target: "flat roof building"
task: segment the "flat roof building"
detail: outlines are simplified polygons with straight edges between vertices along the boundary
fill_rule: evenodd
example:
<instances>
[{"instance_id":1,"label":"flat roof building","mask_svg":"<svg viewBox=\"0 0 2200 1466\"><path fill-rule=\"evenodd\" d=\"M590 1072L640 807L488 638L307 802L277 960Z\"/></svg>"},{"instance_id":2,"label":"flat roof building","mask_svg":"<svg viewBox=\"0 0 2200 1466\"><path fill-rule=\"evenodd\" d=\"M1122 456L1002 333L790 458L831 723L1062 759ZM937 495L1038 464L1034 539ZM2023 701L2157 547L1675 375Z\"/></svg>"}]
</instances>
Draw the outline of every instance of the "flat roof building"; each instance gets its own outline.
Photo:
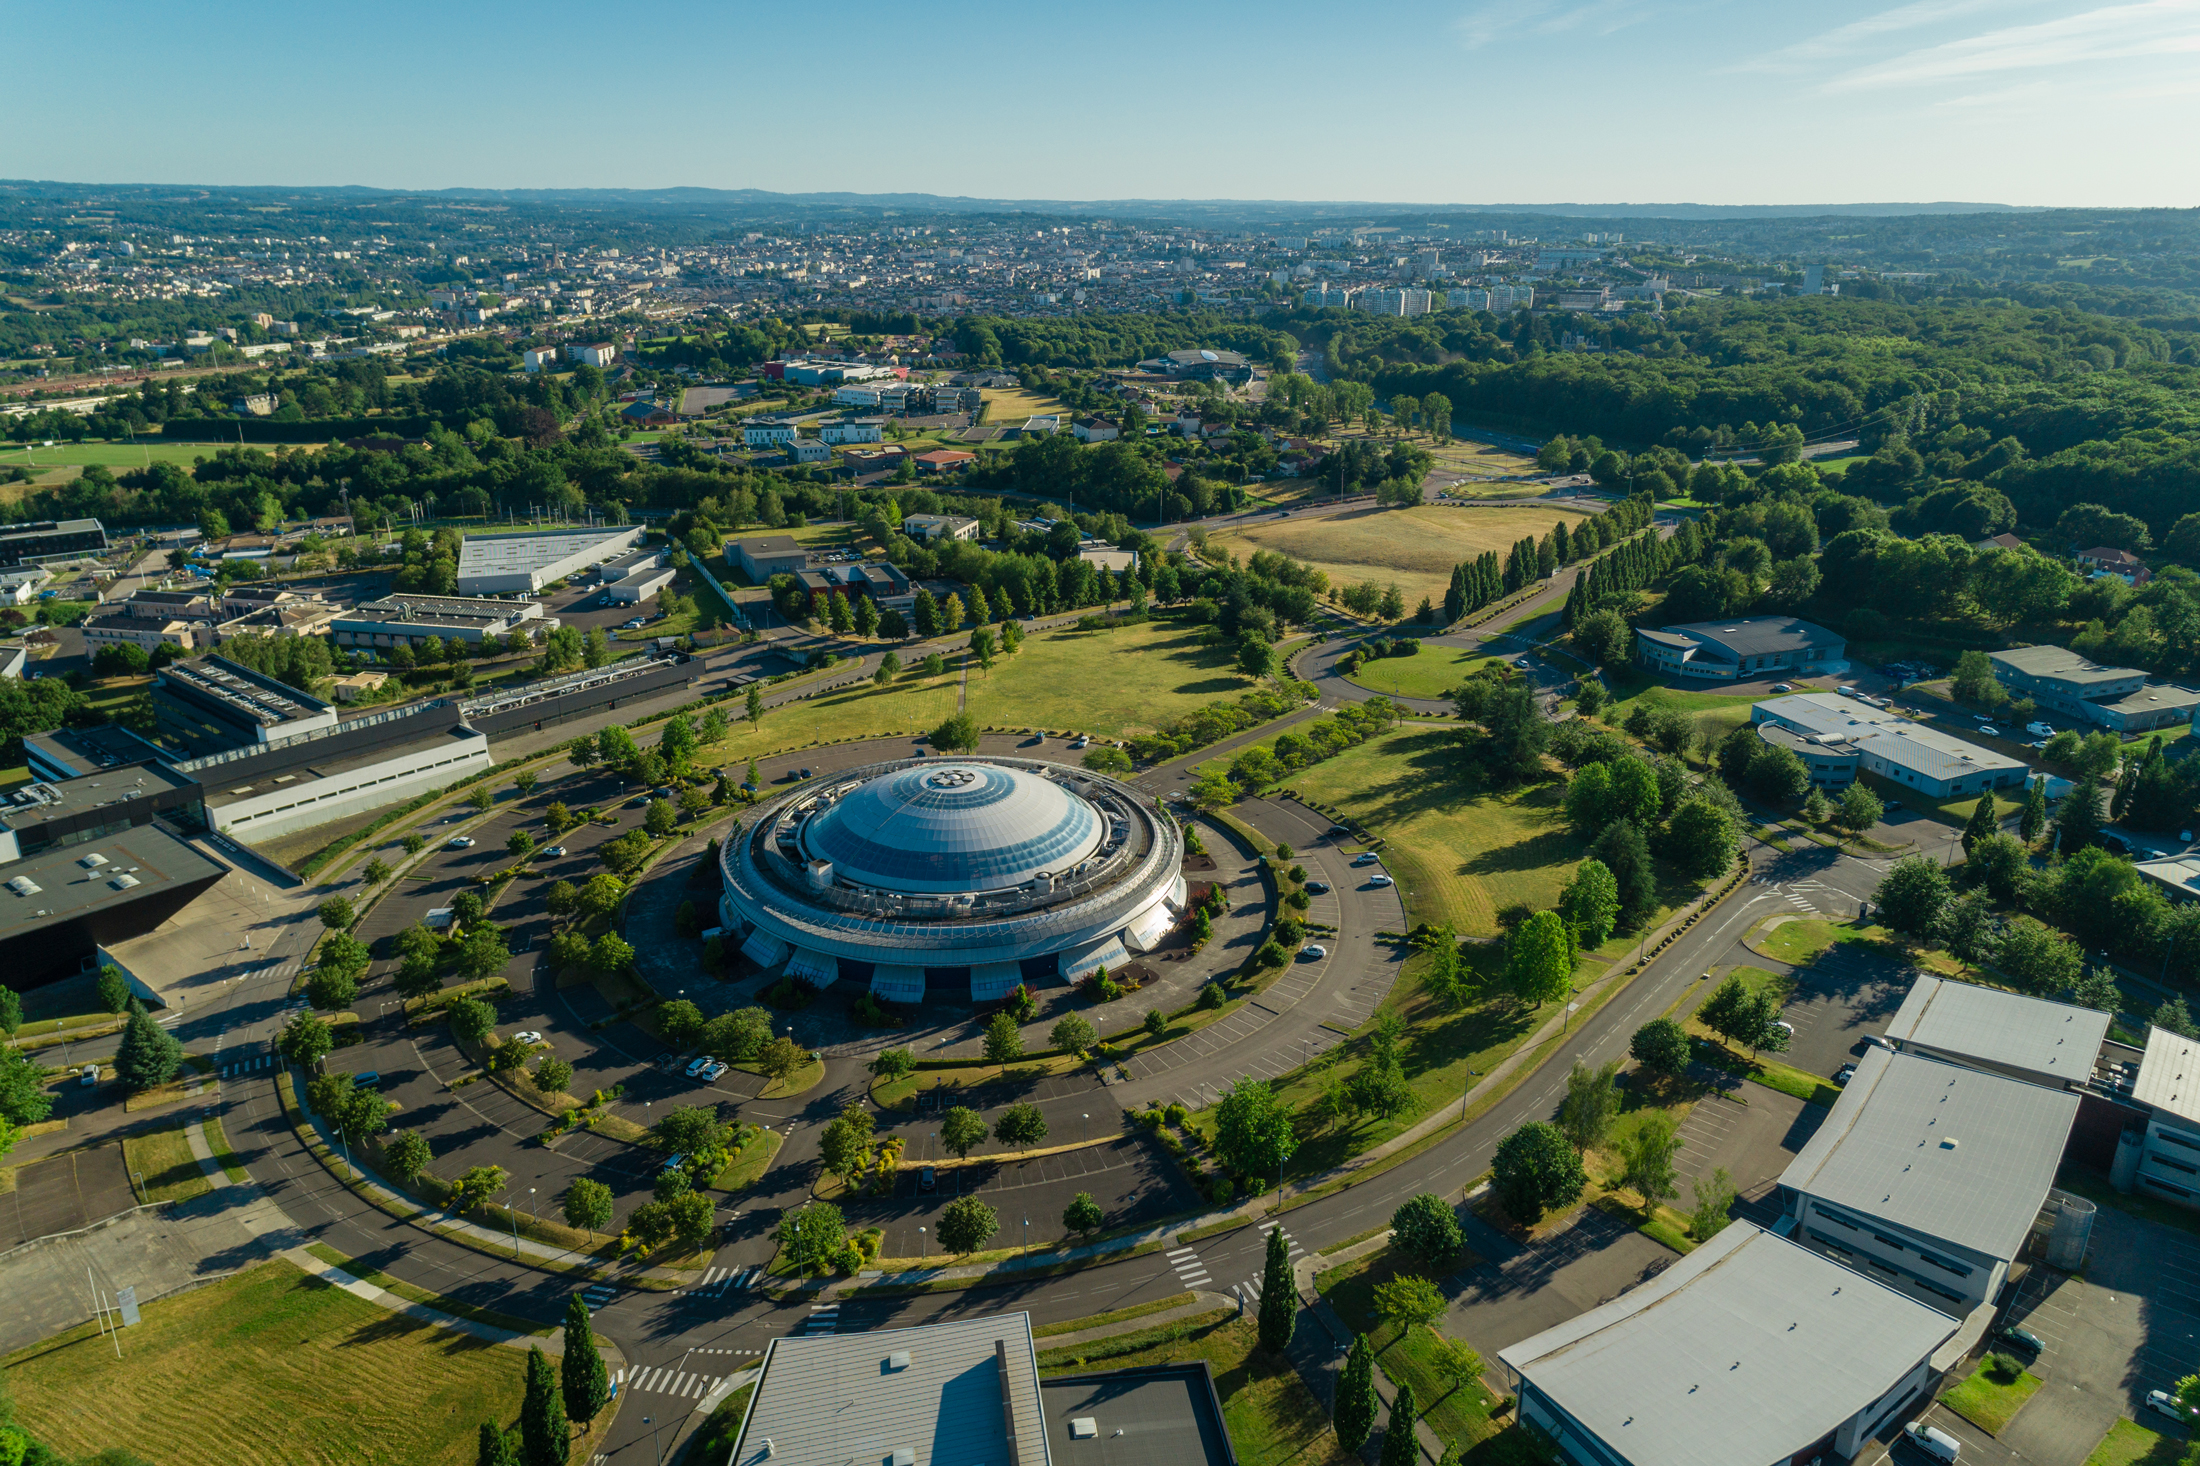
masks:
<instances>
[{"instance_id":1,"label":"flat roof building","mask_svg":"<svg viewBox=\"0 0 2200 1466\"><path fill-rule=\"evenodd\" d=\"M1754 703L1750 718L1764 740L1792 748L1803 758L1819 788L1841 788L1852 782L1864 770L1938 799L2023 784L2032 771L2020 760L1968 742L1858 699L1810 692Z\"/></svg>"},{"instance_id":2,"label":"flat roof building","mask_svg":"<svg viewBox=\"0 0 2200 1466\"><path fill-rule=\"evenodd\" d=\"M2056 646L2032 646L1989 653L1997 680L2015 696L2029 697L2041 707L2124 734L2189 723L2200 706L2200 690L2153 681L2140 669L2102 665L2073 650Z\"/></svg>"},{"instance_id":3,"label":"flat roof building","mask_svg":"<svg viewBox=\"0 0 2200 1466\"><path fill-rule=\"evenodd\" d=\"M97 948L150 932L220 880L228 868L155 824L140 824L109 831L90 840L52 846L0 866L0 975L9 987L24 990L76 974L90 963Z\"/></svg>"},{"instance_id":4,"label":"flat roof building","mask_svg":"<svg viewBox=\"0 0 2200 1466\"><path fill-rule=\"evenodd\" d=\"M467 535L462 543L456 586L462 596L534 594L546 586L639 545L646 531L642 525L582 528L499 535Z\"/></svg>"},{"instance_id":5,"label":"flat roof building","mask_svg":"<svg viewBox=\"0 0 2200 1466\"><path fill-rule=\"evenodd\" d=\"M753 584L762 585L775 574L796 573L807 568L808 552L790 535L771 535L726 540L724 549L728 560L742 570Z\"/></svg>"},{"instance_id":6,"label":"flat roof building","mask_svg":"<svg viewBox=\"0 0 2200 1466\"><path fill-rule=\"evenodd\" d=\"M546 617L543 604L533 600L471 597L449 597L405 594L364 603L335 615L328 623L336 645L380 654L403 645L416 645L433 636L444 642L462 641L474 646L520 629L532 636L557 628L559 620Z\"/></svg>"},{"instance_id":7,"label":"flat roof building","mask_svg":"<svg viewBox=\"0 0 2200 1466\"><path fill-rule=\"evenodd\" d=\"M189 731L184 735L204 742L210 733L216 742L268 745L283 742L316 731L334 728L337 719L334 707L300 690L219 655L172 663L155 673L155 709L165 729L180 722Z\"/></svg>"},{"instance_id":8,"label":"flat roof building","mask_svg":"<svg viewBox=\"0 0 2200 1466\"><path fill-rule=\"evenodd\" d=\"M1929 975L1918 977L1884 1034L1899 1050L2057 1089L2084 1085L2091 1076L2111 1019L2108 1013Z\"/></svg>"},{"instance_id":9,"label":"flat roof building","mask_svg":"<svg viewBox=\"0 0 2200 1466\"><path fill-rule=\"evenodd\" d=\"M1790 1237L1961 1316L1995 1299L2047 1198L2079 1106L2077 1094L1912 1054L1873 1047L1866 1052L1827 1119L1779 1179L1783 1210L1794 1220Z\"/></svg>"},{"instance_id":10,"label":"flat roof building","mask_svg":"<svg viewBox=\"0 0 2200 1466\"><path fill-rule=\"evenodd\" d=\"M902 531L909 539L928 542L944 539L963 540L976 540L981 527L980 521L973 517L942 514L915 514L903 516Z\"/></svg>"},{"instance_id":11,"label":"flat roof building","mask_svg":"<svg viewBox=\"0 0 2200 1466\"><path fill-rule=\"evenodd\" d=\"M0 530L0 566L13 566L44 560L105 552L109 545L102 522L94 517L62 521L41 521L10 525Z\"/></svg>"},{"instance_id":12,"label":"flat roof building","mask_svg":"<svg viewBox=\"0 0 2200 1466\"><path fill-rule=\"evenodd\" d=\"M1502 1351L1499 1358L1518 1377L1520 1418L1549 1433L1565 1460L1579 1466L1734 1466L1854 1456L1885 1423L1927 1390L1942 1367L1935 1357L1960 1329L1956 1318L1746 1221L1737 1221L1647 1282L1586 1313Z\"/></svg>"},{"instance_id":13,"label":"flat roof building","mask_svg":"<svg viewBox=\"0 0 2200 1466\"><path fill-rule=\"evenodd\" d=\"M1636 661L1647 669L1668 676L1734 681L1755 677L1845 670L1846 638L1818 625L1791 616L1762 616L1664 626L1657 631L1637 628Z\"/></svg>"},{"instance_id":14,"label":"flat roof building","mask_svg":"<svg viewBox=\"0 0 2200 1466\"><path fill-rule=\"evenodd\" d=\"M2200 1043L2158 1026L2151 1028L2130 1100L2148 1116L2143 1128L2124 1132L2111 1177L2119 1191L2136 1190L2192 1208L2200 1208Z\"/></svg>"}]
</instances>

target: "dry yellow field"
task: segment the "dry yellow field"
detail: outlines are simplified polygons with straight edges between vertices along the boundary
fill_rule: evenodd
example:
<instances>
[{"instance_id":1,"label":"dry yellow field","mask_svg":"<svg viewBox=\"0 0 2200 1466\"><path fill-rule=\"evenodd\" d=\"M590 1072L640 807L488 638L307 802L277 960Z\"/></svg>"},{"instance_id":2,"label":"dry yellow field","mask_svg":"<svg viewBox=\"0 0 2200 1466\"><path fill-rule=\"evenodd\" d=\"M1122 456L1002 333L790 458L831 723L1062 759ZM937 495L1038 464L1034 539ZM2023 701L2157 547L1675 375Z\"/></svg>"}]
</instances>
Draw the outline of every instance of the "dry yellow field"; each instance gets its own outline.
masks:
<instances>
[{"instance_id":1,"label":"dry yellow field","mask_svg":"<svg viewBox=\"0 0 2200 1466\"><path fill-rule=\"evenodd\" d=\"M981 388L981 396L987 407L984 421L987 426L1020 427L1029 416L1055 414L1068 418L1069 410L1057 399L1032 393L1022 389Z\"/></svg>"},{"instance_id":2,"label":"dry yellow field","mask_svg":"<svg viewBox=\"0 0 2200 1466\"><path fill-rule=\"evenodd\" d=\"M1571 527L1588 517L1580 512L1556 507L1450 508L1427 505L1406 509L1362 509L1327 517L1277 521L1215 536L1210 542L1244 558L1261 549L1285 553L1327 572L1333 586L1362 581L1399 584L1409 612L1424 594L1440 604L1454 565L1490 550L1503 556L1515 540L1532 534L1539 539L1561 520Z\"/></svg>"}]
</instances>

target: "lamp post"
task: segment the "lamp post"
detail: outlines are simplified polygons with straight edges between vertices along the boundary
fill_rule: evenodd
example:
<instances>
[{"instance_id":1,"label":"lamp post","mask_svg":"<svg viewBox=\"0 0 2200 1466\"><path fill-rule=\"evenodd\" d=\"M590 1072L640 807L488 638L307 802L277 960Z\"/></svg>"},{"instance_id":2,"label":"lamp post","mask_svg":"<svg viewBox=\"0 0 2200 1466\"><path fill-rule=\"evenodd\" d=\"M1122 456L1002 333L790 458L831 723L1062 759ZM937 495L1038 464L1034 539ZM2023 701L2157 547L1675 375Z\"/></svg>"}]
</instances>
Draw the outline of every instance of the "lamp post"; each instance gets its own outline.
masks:
<instances>
[{"instance_id":1,"label":"lamp post","mask_svg":"<svg viewBox=\"0 0 2200 1466\"><path fill-rule=\"evenodd\" d=\"M652 1426L653 1442L656 1456L657 1466L662 1466L661 1444L659 1440L657 1423L650 1417L644 1416L643 1424Z\"/></svg>"},{"instance_id":2,"label":"lamp post","mask_svg":"<svg viewBox=\"0 0 2200 1466\"><path fill-rule=\"evenodd\" d=\"M920 1235L920 1261L928 1260L928 1243L926 1237L926 1228L920 1225L919 1229Z\"/></svg>"},{"instance_id":3,"label":"lamp post","mask_svg":"<svg viewBox=\"0 0 2200 1466\"><path fill-rule=\"evenodd\" d=\"M1028 1258L1028 1230L1030 1223L1028 1216L1025 1216L1022 1221L1023 1231L1023 1243L1022 1250L1024 1255Z\"/></svg>"}]
</instances>

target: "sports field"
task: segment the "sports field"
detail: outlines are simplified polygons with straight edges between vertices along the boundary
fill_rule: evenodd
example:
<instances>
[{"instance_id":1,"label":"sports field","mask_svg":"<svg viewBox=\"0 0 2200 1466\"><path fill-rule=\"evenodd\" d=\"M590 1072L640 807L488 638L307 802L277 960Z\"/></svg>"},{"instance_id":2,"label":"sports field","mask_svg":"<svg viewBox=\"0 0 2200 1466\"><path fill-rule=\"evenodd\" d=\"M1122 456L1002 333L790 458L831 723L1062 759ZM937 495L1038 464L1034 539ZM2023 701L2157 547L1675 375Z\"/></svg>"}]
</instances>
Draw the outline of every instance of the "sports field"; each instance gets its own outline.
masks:
<instances>
[{"instance_id":1,"label":"sports field","mask_svg":"<svg viewBox=\"0 0 2200 1466\"><path fill-rule=\"evenodd\" d=\"M1244 558L1261 549L1283 552L1327 572L1333 586L1363 581L1398 584L1410 613L1424 595L1440 606L1454 565L1490 550L1503 556L1514 541L1531 534L1539 539L1561 521L1571 527L1588 517L1578 511L1554 507L1449 508L1427 505L1405 509L1358 509L1331 516L1258 524L1214 536L1209 542Z\"/></svg>"},{"instance_id":2,"label":"sports field","mask_svg":"<svg viewBox=\"0 0 2200 1466\"><path fill-rule=\"evenodd\" d=\"M1036 415L1061 415L1066 429L1069 410L1057 399L1020 389L981 388L981 396L986 408L984 424L995 427L1021 427L1027 418Z\"/></svg>"},{"instance_id":3,"label":"sports field","mask_svg":"<svg viewBox=\"0 0 2200 1466\"><path fill-rule=\"evenodd\" d=\"M84 1458L113 1445L148 1452L166 1466L464 1465L475 1460L479 1424L491 1419L508 1426L517 1420L526 1354L387 1312L279 1261L270 1261L217 1284L144 1305L141 1324L127 1331L121 1355L89 1324L21 1350L1 1363L19 1423L66 1456Z\"/></svg>"}]
</instances>

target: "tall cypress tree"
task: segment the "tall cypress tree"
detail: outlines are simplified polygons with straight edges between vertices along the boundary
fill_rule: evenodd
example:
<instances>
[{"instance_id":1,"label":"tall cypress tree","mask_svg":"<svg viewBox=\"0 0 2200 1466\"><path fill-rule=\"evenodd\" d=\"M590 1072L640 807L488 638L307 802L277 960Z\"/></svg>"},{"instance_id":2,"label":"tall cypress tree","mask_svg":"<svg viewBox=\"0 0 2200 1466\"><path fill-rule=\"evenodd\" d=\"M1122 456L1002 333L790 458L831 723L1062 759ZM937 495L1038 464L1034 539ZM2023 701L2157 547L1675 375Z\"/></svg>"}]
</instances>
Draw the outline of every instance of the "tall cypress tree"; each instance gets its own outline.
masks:
<instances>
[{"instance_id":1,"label":"tall cypress tree","mask_svg":"<svg viewBox=\"0 0 2200 1466\"><path fill-rule=\"evenodd\" d=\"M1967 857L1971 855L1978 841L1997 832L1998 822L1995 812L1995 795L1989 790L1983 793L1969 820L1961 838L1964 851Z\"/></svg>"},{"instance_id":2,"label":"tall cypress tree","mask_svg":"<svg viewBox=\"0 0 2200 1466\"><path fill-rule=\"evenodd\" d=\"M1372 1379L1372 1352L1365 1335L1356 1335L1338 1383L1333 1422L1339 1443L1348 1454L1357 1453L1372 1431L1377 1411L1377 1401Z\"/></svg>"},{"instance_id":3,"label":"tall cypress tree","mask_svg":"<svg viewBox=\"0 0 2200 1466\"><path fill-rule=\"evenodd\" d=\"M520 1466L567 1466L570 1447L569 1429L556 1378L546 1357L538 1346L530 1348L520 1420L523 1460Z\"/></svg>"},{"instance_id":4,"label":"tall cypress tree","mask_svg":"<svg viewBox=\"0 0 2200 1466\"><path fill-rule=\"evenodd\" d=\"M1284 1229L1278 1224L1269 1233L1258 1318L1258 1331L1261 1344L1273 1354L1281 1355L1288 1347L1294 1331L1298 1305Z\"/></svg>"},{"instance_id":5,"label":"tall cypress tree","mask_svg":"<svg viewBox=\"0 0 2200 1466\"><path fill-rule=\"evenodd\" d=\"M1417 1456L1414 1427L1418 1413L1413 1389L1410 1382L1400 1381L1395 1394L1381 1449L1379 1466L1416 1466Z\"/></svg>"},{"instance_id":6,"label":"tall cypress tree","mask_svg":"<svg viewBox=\"0 0 2200 1466\"><path fill-rule=\"evenodd\" d=\"M1569 530L1565 521L1561 520L1555 524L1552 534L1553 543L1558 563L1563 565L1571 562L1574 556Z\"/></svg>"},{"instance_id":7,"label":"tall cypress tree","mask_svg":"<svg viewBox=\"0 0 2200 1466\"><path fill-rule=\"evenodd\" d=\"M2037 841L2047 827L2047 811L2044 776L2028 781L2027 793L2020 824L2020 835L2027 844Z\"/></svg>"},{"instance_id":8,"label":"tall cypress tree","mask_svg":"<svg viewBox=\"0 0 2200 1466\"><path fill-rule=\"evenodd\" d=\"M479 1428L477 1451L477 1466L522 1466L512 1436L492 1422L483 1422Z\"/></svg>"},{"instance_id":9,"label":"tall cypress tree","mask_svg":"<svg viewBox=\"0 0 2200 1466\"><path fill-rule=\"evenodd\" d=\"M581 1297L576 1294L570 1300L564 1325L561 1381L564 1411L569 1418L585 1423L592 1421L608 1401L609 1389L606 1366L595 1344L589 1312Z\"/></svg>"}]
</instances>

